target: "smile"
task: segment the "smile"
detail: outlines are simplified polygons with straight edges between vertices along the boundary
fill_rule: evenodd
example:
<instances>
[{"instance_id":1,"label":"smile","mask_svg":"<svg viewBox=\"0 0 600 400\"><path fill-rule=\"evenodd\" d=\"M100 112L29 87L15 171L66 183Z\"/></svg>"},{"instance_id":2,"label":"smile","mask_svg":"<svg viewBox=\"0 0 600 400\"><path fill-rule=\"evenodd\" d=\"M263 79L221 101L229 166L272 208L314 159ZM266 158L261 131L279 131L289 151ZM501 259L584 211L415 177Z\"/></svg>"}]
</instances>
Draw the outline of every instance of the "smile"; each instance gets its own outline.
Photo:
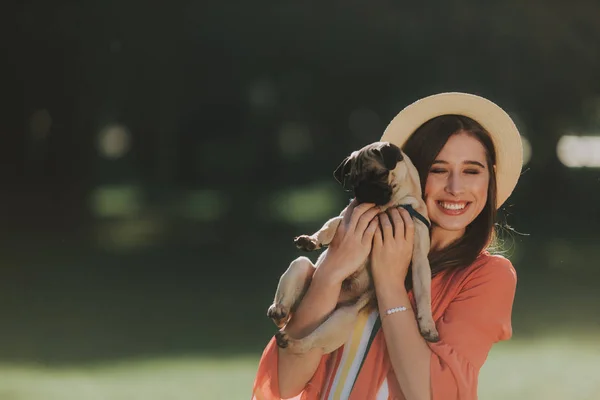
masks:
<instances>
[{"instance_id":1,"label":"smile","mask_svg":"<svg viewBox=\"0 0 600 400\"><path fill-rule=\"evenodd\" d=\"M455 202L441 201L437 201L436 203L443 213L450 215L459 215L465 212L468 208L471 203L469 202Z\"/></svg>"}]
</instances>

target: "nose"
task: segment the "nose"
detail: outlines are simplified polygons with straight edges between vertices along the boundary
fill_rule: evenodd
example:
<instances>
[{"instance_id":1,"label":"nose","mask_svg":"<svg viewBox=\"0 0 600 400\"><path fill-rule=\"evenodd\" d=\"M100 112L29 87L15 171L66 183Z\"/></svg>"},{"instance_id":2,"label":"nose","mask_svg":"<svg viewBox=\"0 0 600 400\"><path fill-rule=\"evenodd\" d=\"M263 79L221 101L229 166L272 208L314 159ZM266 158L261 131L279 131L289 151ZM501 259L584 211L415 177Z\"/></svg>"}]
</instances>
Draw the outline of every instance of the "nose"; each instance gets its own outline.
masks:
<instances>
[{"instance_id":1,"label":"nose","mask_svg":"<svg viewBox=\"0 0 600 400\"><path fill-rule=\"evenodd\" d=\"M450 173L447 181L445 191L454 196L458 196L464 192L464 184L463 179L459 173Z\"/></svg>"}]
</instances>

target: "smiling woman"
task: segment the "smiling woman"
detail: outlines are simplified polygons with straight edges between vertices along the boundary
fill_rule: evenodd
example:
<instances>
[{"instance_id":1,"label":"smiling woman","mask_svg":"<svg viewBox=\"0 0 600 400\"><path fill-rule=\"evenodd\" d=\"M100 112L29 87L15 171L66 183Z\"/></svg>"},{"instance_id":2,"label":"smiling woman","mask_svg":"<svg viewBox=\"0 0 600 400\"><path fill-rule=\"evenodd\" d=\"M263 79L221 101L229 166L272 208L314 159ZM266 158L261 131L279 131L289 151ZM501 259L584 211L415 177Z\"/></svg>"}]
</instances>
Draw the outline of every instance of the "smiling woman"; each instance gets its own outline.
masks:
<instances>
[{"instance_id":1,"label":"smiling woman","mask_svg":"<svg viewBox=\"0 0 600 400\"><path fill-rule=\"evenodd\" d=\"M487 201L488 183L490 179L489 168L485 166L486 162L486 149L478 140L464 131L450 138L434 162L429 172L425 187L425 198L434 226L432 233L437 235L444 234L445 240L436 240L441 248L464 235L466 227L471 224L482 211ZM480 161L474 161L470 158L474 158Z\"/></svg>"},{"instance_id":2,"label":"smiling woman","mask_svg":"<svg viewBox=\"0 0 600 400\"><path fill-rule=\"evenodd\" d=\"M497 208L509 197L518 180L522 164L522 150L520 136L510 117L497 105L480 97L462 93L443 93L417 101L400 112L388 126L381 139L402 148L418 170L421 188L431 225L431 249L428 256L432 274L431 287L431 307L440 341L427 343L421 336L416 318L410 267L416 221L406 212L379 213L367 211L374 205L365 203L348 212L347 222L340 223L334 239L318 266L306 293L294 311L286 329L291 337L300 338L310 333L334 311L341 292L341 282L356 271L368 256L377 300L375 309L363 308L345 344L331 352L318 347L300 356L278 346L273 337L262 354L254 386L253 399L272 400L300 396L302 400L416 399L467 400L476 399L479 373L494 343L508 339L512 336L511 317L516 284L516 273L510 261L488 251L493 235ZM344 278L337 274L330 271L344 271Z\"/></svg>"},{"instance_id":3,"label":"smiling woman","mask_svg":"<svg viewBox=\"0 0 600 400\"><path fill-rule=\"evenodd\" d=\"M433 275L446 268L453 268L471 264L483 248L491 243L494 233L493 227L496 222L496 208L491 205L497 203L496 150L489 133L477 122L469 117L457 115L442 115L429 120L417 129L404 145L403 150L412 160L420 174L424 197L432 224L432 250L429 256Z\"/></svg>"}]
</instances>

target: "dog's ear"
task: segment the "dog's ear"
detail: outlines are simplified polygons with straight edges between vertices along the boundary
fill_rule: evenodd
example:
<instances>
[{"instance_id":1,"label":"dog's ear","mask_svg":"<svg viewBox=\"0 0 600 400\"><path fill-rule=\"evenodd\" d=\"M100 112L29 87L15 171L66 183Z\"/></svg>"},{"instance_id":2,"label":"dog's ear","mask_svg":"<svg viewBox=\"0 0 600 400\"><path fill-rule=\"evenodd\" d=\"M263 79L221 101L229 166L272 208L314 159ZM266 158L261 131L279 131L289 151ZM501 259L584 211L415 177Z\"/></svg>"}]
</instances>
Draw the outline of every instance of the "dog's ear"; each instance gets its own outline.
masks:
<instances>
[{"instance_id":1,"label":"dog's ear","mask_svg":"<svg viewBox=\"0 0 600 400\"><path fill-rule=\"evenodd\" d=\"M398 162L403 160L402 152L399 147L395 145L390 143L386 143L386 144L382 146L379 150L384 166L389 170L393 170Z\"/></svg>"},{"instance_id":2,"label":"dog's ear","mask_svg":"<svg viewBox=\"0 0 600 400\"><path fill-rule=\"evenodd\" d=\"M346 157L336 169L334 172L334 176L337 181L344 186L345 186L345 180L346 175L350 173L350 171L351 163L349 162L350 158L351 157Z\"/></svg>"}]
</instances>

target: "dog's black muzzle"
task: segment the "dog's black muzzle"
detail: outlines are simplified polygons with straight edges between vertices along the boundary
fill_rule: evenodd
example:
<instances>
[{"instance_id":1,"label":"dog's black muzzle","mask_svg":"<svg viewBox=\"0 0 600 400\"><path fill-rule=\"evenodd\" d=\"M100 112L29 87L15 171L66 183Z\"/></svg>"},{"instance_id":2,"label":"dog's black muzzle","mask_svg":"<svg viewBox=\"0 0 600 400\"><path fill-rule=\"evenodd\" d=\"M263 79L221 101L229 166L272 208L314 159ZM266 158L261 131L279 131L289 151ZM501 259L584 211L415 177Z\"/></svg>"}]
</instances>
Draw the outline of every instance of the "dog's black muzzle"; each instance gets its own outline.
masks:
<instances>
[{"instance_id":1,"label":"dog's black muzzle","mask_svg":"<svg viewBox=\"0 0 600 400\"><path fill-rule=\"evenodd\" d=\"M377 205L385 205L391 200L392 192L391 188L386 184L384 185L379 183L367 182L361 182L356 186L354 188L354 193L356 198L359 203L373 203Z\"/></svg>"}]
</instances>

